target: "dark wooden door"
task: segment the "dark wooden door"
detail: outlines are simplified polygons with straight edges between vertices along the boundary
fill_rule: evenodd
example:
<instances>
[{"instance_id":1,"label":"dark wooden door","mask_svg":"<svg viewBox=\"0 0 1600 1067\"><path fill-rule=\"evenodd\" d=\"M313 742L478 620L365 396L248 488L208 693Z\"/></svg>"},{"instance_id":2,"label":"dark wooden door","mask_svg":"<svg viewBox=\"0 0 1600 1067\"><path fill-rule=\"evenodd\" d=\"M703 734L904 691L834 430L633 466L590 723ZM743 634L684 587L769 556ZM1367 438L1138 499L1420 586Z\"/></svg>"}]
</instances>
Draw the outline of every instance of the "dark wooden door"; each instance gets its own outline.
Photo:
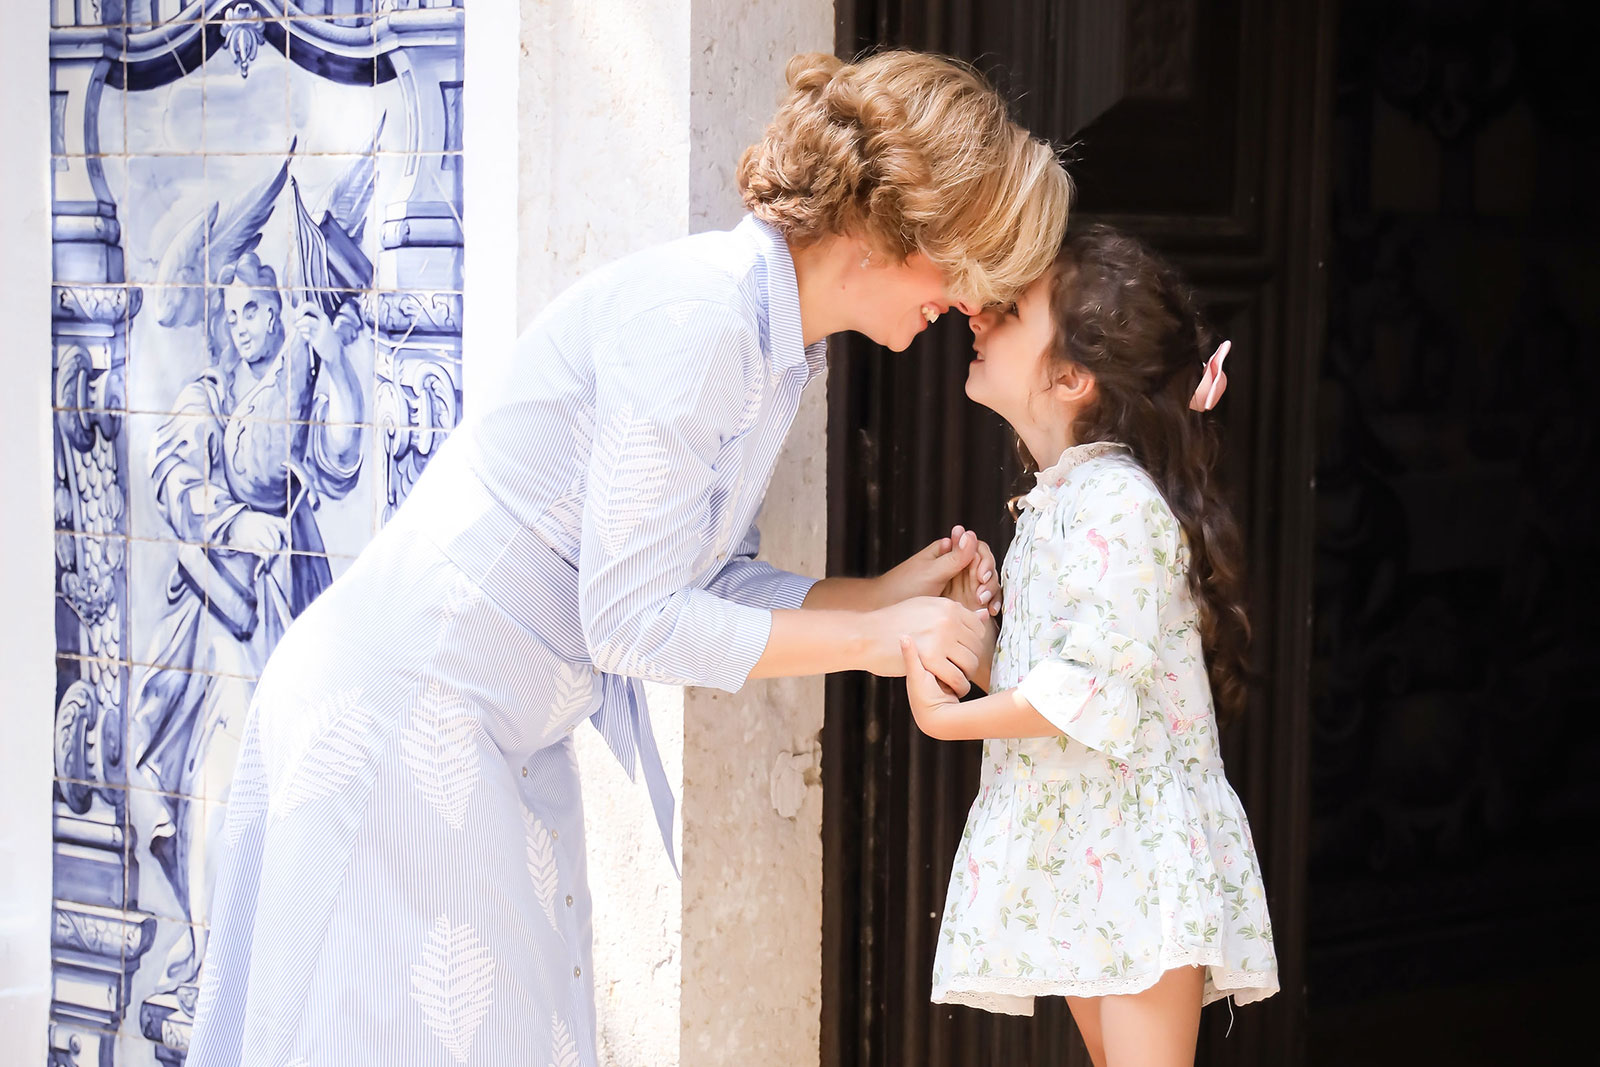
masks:
<instances>
[{"instance_id":1,"label":"dark wooden door","mask_svg":"<svg viewBox=\"0 0 1600 1067\"><path fill-rule=\"evenodd\" d=\"M1303 1060L1309 619L1314 399L1324 335L1322 305L1332 19L1328 0L1025 0L1007 5L951 0L843 0L838 7L840 54L882 44L934 49L973 60L1009 95L1022 122L1059 144L1072 144L1080 195L1075 222L1102 218L1142 235L1177 260L1200 290L1219 329L1234 340L1230 393L1221 411L1231 446L1229 471L1248 535L1260 688L1247 719L1224 735L1226 764L1255 828L1276 929L1283 993L1230 1019L1220 1004L1205 1012L1202 1061L1279 1066ZM1038 1017L1024 1021L928 1004L929 974L950 865L977 779L978 746L931 743L913 728L900 683L855 675L830 680L824 746L825 818L824 1063L838 1067L1087 1064L1062 1002L1040 1002ZM962 386L970 337L964 319L952 315L899 357L853 340L834 347L830 385L830 571L845 574L876 573L960 521L1003 550L1011 535L1004 508L1016 474L1008 435L999 420L965 400Z\"/></svg>"},{"instance_id":2,"label":"dark wooden door","mask_svg":"<svg viewBox=\"0 0 1600 1067\"><path fill-rule=\"evenodd\" d=\"M1524 3L1343 0L1339 21L1331 198L1329 321L1319 400L1307 951L1308 1031L1313 1066L1593 1062L1589 1020L1600 891L1591 873L1600 803L1600 718L1593 676L1600 620L1594 612L1600 353L1597 281L1600 80L1591 54L1599 20L1590 0Z\"/></svg>"}]
</instances>

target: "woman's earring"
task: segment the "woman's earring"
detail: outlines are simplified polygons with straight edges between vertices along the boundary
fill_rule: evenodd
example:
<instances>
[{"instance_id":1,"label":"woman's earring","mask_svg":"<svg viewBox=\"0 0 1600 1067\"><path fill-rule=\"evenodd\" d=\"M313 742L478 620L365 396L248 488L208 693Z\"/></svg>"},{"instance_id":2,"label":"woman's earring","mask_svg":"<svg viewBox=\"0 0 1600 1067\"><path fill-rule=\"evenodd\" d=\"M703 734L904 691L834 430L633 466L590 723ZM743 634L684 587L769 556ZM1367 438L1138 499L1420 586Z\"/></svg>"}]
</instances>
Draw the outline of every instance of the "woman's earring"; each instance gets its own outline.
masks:
<instances>
[{"instance_id":1,"label":"woman's earring","mask_svg":"<svg viewBox=\"0 0 1600 1067\"><path fill-rule=\"evenodd\" d=\"M868 269L872 253L870 249L861 261L860 265L861 269Z\"/></svg>"}]
</instances>

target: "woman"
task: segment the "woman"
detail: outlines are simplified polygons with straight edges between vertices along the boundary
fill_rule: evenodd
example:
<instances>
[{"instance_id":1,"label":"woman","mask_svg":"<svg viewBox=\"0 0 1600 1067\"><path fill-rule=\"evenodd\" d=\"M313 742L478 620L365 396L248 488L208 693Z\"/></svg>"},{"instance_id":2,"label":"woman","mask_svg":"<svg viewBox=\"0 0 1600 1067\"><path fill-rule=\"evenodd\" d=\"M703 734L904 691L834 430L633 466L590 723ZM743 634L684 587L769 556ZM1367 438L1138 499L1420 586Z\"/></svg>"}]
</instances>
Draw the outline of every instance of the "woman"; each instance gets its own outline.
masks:
<instances>
[{"instance_id":1,"label":"woman","mask_svg":"<svg viewBox=\"0 0 1600 1067\"><path fill-rule=\"evenodd\" d=\"M668 843L673 808L642 700L640 678L737 690L747 679L857 669L903 674L898 635L912 634L925 663L947 686L964 693L985 633L976 615L936 595L976 554L971 538L933 546L876 580L808 580L756 562L755 518L804 386L824 368L824 337L852 329L898 351L951 306L969 313L1014 294L1050 265L1064 231L1070 185L1050 150L1008 121L1002 100L973 73L935 56L889 52L850 66L824 55L795 57L787 72L790 91L761 143L745 152L738 179L750 215L732 232L702 234L636 255L592 274L553 302L521 340L521 379L457 430L393 520L347 573L294 624L264 673L247 722L232 796L189 1063L595 1063L588 904L580 801L569 731L591 716L629 771L637 750Z\"/></svg>"}]
</instances>

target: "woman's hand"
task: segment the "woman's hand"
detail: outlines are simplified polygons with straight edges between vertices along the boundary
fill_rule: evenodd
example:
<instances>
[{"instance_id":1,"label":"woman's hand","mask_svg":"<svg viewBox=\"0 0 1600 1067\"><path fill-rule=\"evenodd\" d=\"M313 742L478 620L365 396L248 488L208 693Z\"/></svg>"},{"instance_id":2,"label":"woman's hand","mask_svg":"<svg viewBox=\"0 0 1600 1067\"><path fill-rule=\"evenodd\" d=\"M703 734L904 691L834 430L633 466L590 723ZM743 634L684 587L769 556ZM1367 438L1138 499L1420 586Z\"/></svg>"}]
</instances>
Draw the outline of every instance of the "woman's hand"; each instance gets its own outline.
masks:
<instances>
[{"instance_id":1,"label":"woman's hand","mask_svg":"<svg viewBox=\"0 0 1600 1067\"><path fill-rule=\"evenodd\" d=\"M805 598L804 607L811 610L834 610L868 612L919 597L952 596L953 584L966 570L971 572L962 589L971 588L970 606L974 611L983 605L991 615L998 611L999 585L992 551L976 535L958 526L953 528L951 537L941 538L877 578L832 577L815 583Z\"/></svg>"},{"instance_id":2,"label":"woman's hand","mask_svg":"<svg viewBox=\"0 0 1600 1067\"><path fill-rule=\"evenodd\" d=\"M912 641L925 668L956 694L964 696L970 689L969 678L978 672L987 652L984 645L988 638L985 614L968 610L951 600L940 597L917 597L870 613L866 618L869 628L877 637L869 651L867 669L880 676L901 676L905 670L905 661L898 645L903 635Z\"/></svg>"},{"instance_id":3,"label":"woman's hand","mask_svg":"<svg viewBox=\"0 0 1600 1067\"><path fill-rule=\"evenodd\" d=\"M957 525L952 532L952 537L959 543L963 537L976 541L977 552L971 563L952 577L940 594L956 601L972 611L982 611L992 616L999 611L998 585L994 557L989 546Z\"/></svg>"},{"instance_id":4,"label":"woman's hand","mask_svg":"<svg viewBox=\"0 0 1600 1067\"><path fill-rule=\"evenodd\" d=\"M958 525L952 529L951 536L937 540L876 579L879 603L887 605L916 597L946 595L952 583L962 572L970 569L972 583L977 589L973 610L985 604L998 602L999 585L992 550L973 533Z\"/></svg>"}]
</instances>

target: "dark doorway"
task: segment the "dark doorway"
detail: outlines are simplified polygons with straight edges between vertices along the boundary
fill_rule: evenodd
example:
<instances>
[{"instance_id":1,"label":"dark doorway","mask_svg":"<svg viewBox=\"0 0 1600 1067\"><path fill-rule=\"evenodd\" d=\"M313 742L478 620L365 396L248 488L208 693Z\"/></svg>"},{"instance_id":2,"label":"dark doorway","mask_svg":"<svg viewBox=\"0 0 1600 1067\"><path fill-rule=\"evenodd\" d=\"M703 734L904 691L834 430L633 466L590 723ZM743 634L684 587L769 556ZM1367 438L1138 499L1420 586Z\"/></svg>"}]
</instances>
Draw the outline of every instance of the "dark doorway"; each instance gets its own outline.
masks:
<instances>
[{"instance_id":1,"label":"dark doorway","mask_svg":"<svg viewBox=\"0 0 1600 1067\"><path fill-rule=\"evenodd\" d=\"M1242 358L1222 416L1231 445L1231 477L1250 542L1256 663L1267 680L1246 720L1224 737L1229 775L1248 808L1261 856L1276 928L1284 993L1231 1019L1221 1004L1206 1012L1201 1046L1205 1061L1284 1065L1301 1059L1306 825L1306 758L1313 447L1311 407L1324 335L1321 290L1333 32L1328 4L1232 0L1088 0L982 5L956 0L846 0L838 6L841 53L885 43L935 49L970 59L994 79L1026 125L1059 144L1076 143L1077 220L1105 219L1145 237L1181 264ZM1088 1064L1062 1001L1043 1002L1031 1021L927 1004L929 974L951 859L976 786L979 746L932 743L914 730L899 683L851 675L830 682L825 739L824 1063L837 1066ZM830 568L833 573L877 573L960 520L1003 550L1011 535L1004 504L1016 481L1010 443L1002 425L962 394L971 333L956 315L899 357L851 341L835 349L830 385Z\"/></svg>"},{"instance_id":2,"label":"dark doorway","mask_svg":"<svg viewBox=\"0 0 1600 1067\"><path fill-rule=\"evenodd\" d=\"M1329 283L1329 333L1318 390L1318 468L1307 972L1313 1064L1558 1063L1579 1046L1584 963L1594 958L1600 893L1590 875L1600 801L1592 567L1596 536L1596 360L1600 355L1600 215L1593 199L1600 168L1591 4L1343 0L1338 31Z\"/></svg>"},{"instance_id":3,"label":"dark doorway","mask_svg":"<svg viewBox=\"0 0 1600 1067\"><path fill-rule=\"evenodd\" d=\"M1237 352L1224 418L1234 490L1249 536L1259 693L1249 716L1225 735L1227 767L1254 824L1274 917L1283 993L1230 1019L1218 1005L1204 1019L1200 1062L1263 1065L1554 1062L1580 1038L1583 962L1594 958L1600 893L1586 871L1600 808L1600 724L1593 682L1597 361L1600 357L1600 224L1593 5L1567 0L1494 5L1483 0L1032 0L983 6L966 0L840 0L840 54L891 43L968 57L994 79L1030 128L1072 149L1080 194L1074 224L1102 218L1141 234L1183 266ZM930 743L913 728L898 684L854 675L830 680L825 745L824 1065L1087 1064L1059 1002L1022 1021L927 1004L930 966L951 858L976 785L978 747ZM899 357L850 341L835 348L830 389L830 569L874 574L960 520L1003 549L1015 467L1003 425L964 399L966 324L955 316Z\"/></svg>"}]
</instances>

